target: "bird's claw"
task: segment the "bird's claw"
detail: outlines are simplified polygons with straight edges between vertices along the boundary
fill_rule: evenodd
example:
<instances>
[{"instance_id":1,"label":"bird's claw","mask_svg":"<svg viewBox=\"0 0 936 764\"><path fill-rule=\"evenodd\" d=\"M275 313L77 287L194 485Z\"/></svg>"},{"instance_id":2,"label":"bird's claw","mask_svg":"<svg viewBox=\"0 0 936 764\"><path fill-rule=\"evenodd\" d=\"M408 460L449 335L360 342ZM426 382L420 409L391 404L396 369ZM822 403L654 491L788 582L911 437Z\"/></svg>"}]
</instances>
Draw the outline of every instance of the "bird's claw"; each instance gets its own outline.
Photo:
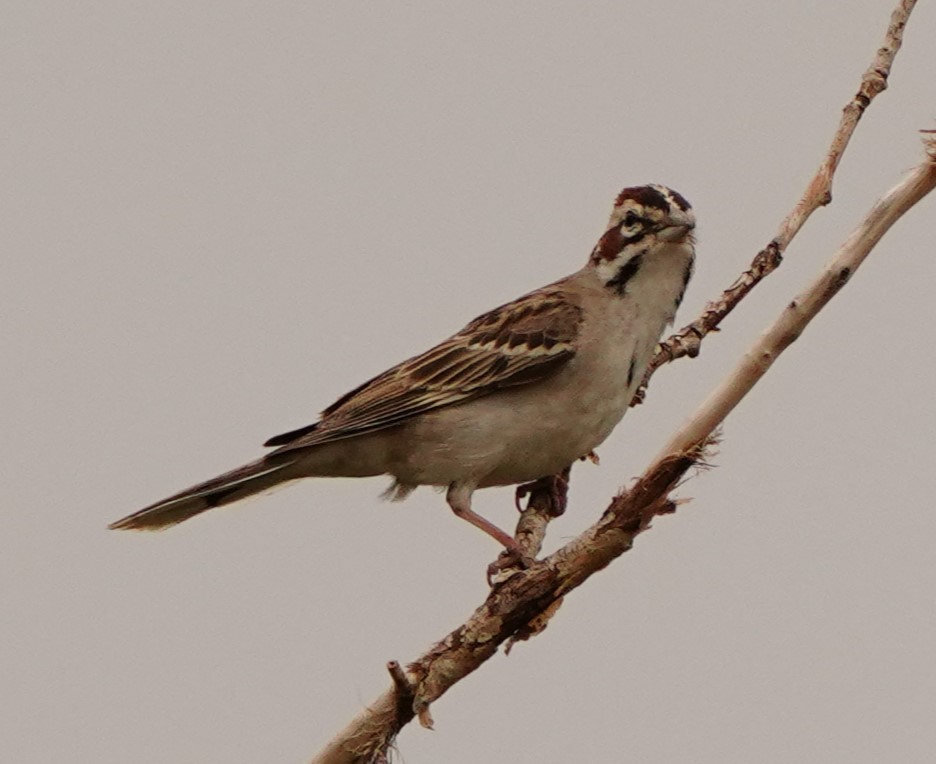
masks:
<instances>
[{"instance_id":1,"label":"bird's claw","mask_svg":"<svg viewBox=\"0 0 936 764\"><path fill-rule=\"evenodd\" d=\"M524 510L520 505L521 500L533 492L539 490L547 492L549 499L549 514L554 517L560 516L565 512L567 505L568 481L563 475L554 475L541 478L534 481L517 486L515 494L515 506L519 512Z\"/></svg>"},{"instance_id":2,"label":"bird's claw","mask_svg":"<svg viewBox=\"0 0 936 764\"><path fill-rule=\"evenodd\" d=\"M535 560L522 552L519 546L518 547L505 549L494 562L489 565L487 569L487 581L490 588L505 581L509 576L501 578L500 574L510 570L518 571L528 569Z\"/></svg>"},{"instance_id":3,"label":"bird's claw","mask_svg":"<svg viewBox=\"0 0 936 764\"><path fill-rule=\"evenodd\" d=\"M538 481L534 481L532 482L518 485L515 490L515 506L518 512L522 512L523 510L520 503L536 486Z\"/></svg>"}]
</instances>

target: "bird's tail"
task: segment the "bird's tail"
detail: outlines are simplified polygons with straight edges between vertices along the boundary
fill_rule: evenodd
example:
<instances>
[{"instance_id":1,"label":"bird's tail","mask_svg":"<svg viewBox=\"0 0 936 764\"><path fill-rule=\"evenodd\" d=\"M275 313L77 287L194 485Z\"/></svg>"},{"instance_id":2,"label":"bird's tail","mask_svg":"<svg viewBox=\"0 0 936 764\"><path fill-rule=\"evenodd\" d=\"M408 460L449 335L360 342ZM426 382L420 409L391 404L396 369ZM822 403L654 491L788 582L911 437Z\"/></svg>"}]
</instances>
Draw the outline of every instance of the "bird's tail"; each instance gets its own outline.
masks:
<instances>
[{"instance_id":1,"label":"bird's tail","mask_svg":"<svg viewBox=\"0 0 936 764\"><path fill-rule=\"evenodd\" d=\"M112 529L158 530L174 525L212 508L225 505L264 491L293 479L288 469L296 460L272 461L268 459L260 459L191 487L164 500L151 505L112 523L108 527Z\"/></svg>"}]
</instances>

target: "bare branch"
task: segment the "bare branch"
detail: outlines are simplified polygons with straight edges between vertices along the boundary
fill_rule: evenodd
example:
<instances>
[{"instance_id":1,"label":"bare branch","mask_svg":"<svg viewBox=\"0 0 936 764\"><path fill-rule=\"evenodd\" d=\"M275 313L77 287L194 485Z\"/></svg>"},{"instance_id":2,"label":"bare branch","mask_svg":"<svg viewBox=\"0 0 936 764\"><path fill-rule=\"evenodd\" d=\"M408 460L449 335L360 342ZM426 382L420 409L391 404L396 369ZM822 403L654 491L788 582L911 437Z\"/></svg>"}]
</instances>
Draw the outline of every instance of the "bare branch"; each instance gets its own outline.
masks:
<instances>
[{"instance_id":1,"label":"bare branch","mask_svg":"<svg viewBox=\"0 0 936 764\"><path fill-rule=\"evenodd\" d=\"M790 302L779 318L744 355L734 370L729 374L685 425L674 435L662 450L658 460L673 452L677 452L707 436L728 414L766 372L777 358L801 333L806 326L833 296L843 287L883 235L904 213L931 190L936 182L936 136L924 130L924 145L927 157L908 177L880 199L809 287Z\"/></svg>"},{"instance_id":2,"label":"bare branch","mask_svg":"<svg viewBox=\"0 0 936 764\"><path fill-rule=\"evenodd\" d=\"M407 667L405 685L416 689L411 707L399 708L400 680L360 714L313 760L313 764L356 764L384 761L397 731L417 715L426 723L430 704L494 654L500 646L541 632L562 598L631 547L637 535L650 527L652 517L675 511L677 503L668 496L693 465L704 465L707 450L715 443L715 429L832 297L843 287L886 231L912 206L936 186L936 135L925 135L926 160L903 181L880 200L809 287L789 305L691 419L676 434L630 490L614 499L598 521L556 552L494 587L486 600L468 620Z\"/></svg>"},{"instance_id":3,"label":"bare branch","mask_svg":"<svg viewBox=\"0 0 936 764\"><path fill-rule=\"evenodd\" d=\"M891 67L902 44L904 29L917 0L902 0L893 12L882 46L878 49L872 62L861 78L859 89L846 106L825 158L797 204L782 222L776 235L753 259L750 266L714 301L710 302L698 317L661 343L632 404L642 403L649 379L658 368L684 356L694 357L698 355L702 339L720 325L722 321L759 282L778 267L789 244L812 214L820 207L832 201L832 185L835 172L861 117L876 96L887 88Z\"/></svg>"}]
</instances>

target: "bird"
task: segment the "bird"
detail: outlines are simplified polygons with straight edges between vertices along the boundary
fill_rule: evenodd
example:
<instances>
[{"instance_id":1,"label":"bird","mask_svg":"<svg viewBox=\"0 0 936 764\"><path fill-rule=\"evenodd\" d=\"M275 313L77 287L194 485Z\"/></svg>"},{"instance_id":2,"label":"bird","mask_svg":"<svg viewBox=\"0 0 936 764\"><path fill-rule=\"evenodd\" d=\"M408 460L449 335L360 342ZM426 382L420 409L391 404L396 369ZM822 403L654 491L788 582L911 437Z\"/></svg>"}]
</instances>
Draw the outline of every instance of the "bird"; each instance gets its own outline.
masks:
<instances>
[{"instance_id":1,"label":"bird","mask_svg":"<svg viewBox=\"0 0 936 764\"><path fill-rule=\"evenodd\" d=\"M402 500L418 486L429 485L445 491L450 510L496 540L509 553L523 555L514 537L471 509L476 489L520 484L557 473L597 449L622 419L649 365L664 329L672 324L693 271L695 214L683 195L661 184L625 187L615 198L608 223L582 269L477 317L450 338L376 376L337 399L312 424L269 438L263 446L274 448L259 459L181 491L110 524L111 529L159 530L300 478L390 476L393 482L383 496Z\"/></svg>"}]
</instances>

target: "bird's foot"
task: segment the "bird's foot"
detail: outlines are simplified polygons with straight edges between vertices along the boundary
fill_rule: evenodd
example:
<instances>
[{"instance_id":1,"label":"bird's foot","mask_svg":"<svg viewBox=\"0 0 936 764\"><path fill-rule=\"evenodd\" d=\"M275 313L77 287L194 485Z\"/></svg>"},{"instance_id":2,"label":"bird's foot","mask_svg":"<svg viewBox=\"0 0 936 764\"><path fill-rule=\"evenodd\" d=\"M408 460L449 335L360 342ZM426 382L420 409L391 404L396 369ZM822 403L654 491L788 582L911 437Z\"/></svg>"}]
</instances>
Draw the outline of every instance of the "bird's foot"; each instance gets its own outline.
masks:
<instances>
[{"instance_id":1,"label":"bird's foot","mask_svg":"<svg viewBox=\"0 0 936 764\"><path fill-rule=\"evenodd\" d=\"M524 553L521 547L514 541L512 545L507 547L494 562L487 567L487 584L492 587L503 582L512 575L501 575L511 571L527 570L534 562L533 558Z\"/></svg>"},{"instance_id":2,"label":"bird's foot","mask_svg":"<svg viewBox=\"0 0 936 764\"><path fill-rule=\"evenodd\" d=\"M548 512L553 517L561 516L565 511L567 506L568 480L564 473L540 478L529 483L518 485L515 494L515 505L518 511L522 511L520 504L521 500L532 493L543 492L548 502Z\"/></svg>"}]
</instances>

